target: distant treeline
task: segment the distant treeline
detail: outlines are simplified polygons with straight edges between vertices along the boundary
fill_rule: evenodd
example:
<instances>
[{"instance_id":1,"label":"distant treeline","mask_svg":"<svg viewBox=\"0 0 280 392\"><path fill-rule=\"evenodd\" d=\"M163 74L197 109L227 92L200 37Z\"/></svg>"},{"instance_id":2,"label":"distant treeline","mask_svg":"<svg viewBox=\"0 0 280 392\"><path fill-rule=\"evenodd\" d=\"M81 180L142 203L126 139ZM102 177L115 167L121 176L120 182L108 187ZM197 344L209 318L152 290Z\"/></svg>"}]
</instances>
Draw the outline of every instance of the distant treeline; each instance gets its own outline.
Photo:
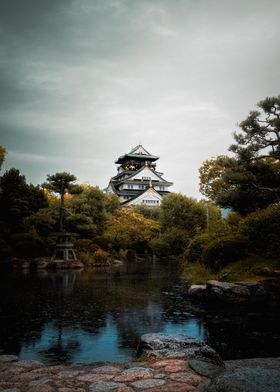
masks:
<instances>
[{"instance_id":1,"label":"distant treeline","mask_svg":"<svg viewBox=\"0 0 280 392\"><path fill-rule=\"evenodd\" d=\"M79 258L85 263L92 264L115 258L128 260L137 254L180 258L187 268L195 265L207 274L223 272L228 267L239 262L241 273L245 273L250 267L255 274L254 264L258 266L260 258L263 266L269 263L276 265L279 258L280 216L280 96L267 98L257 104L259 110L250 112L247 118L239 124L240 132L234 134L235 143L229 148L231 156L221 156L205 161L200 168L200 191L208 199L199 201L181 194L172 193L164 197L161 206L156 207L138 206L130 209L121 208L117 196L108 196L97 187L86 185L76 185L76 177L69 173L58 173L47 177L46 183L39 186L29 185L17 169L10 169L1 176L0 183L0 220L1 233L0 244L1 260L11 256L22 257L43 257L51 255L55 240L53 233L59 229L62 194L60 182L63 178L69 180L63 192L64 224L67 231L80 234L75 243ZM221 207L230 209L230 213L226 219L221 218ZM0 163L3 163L6 151L0 147Z\"/></svg>"}]
</instances>

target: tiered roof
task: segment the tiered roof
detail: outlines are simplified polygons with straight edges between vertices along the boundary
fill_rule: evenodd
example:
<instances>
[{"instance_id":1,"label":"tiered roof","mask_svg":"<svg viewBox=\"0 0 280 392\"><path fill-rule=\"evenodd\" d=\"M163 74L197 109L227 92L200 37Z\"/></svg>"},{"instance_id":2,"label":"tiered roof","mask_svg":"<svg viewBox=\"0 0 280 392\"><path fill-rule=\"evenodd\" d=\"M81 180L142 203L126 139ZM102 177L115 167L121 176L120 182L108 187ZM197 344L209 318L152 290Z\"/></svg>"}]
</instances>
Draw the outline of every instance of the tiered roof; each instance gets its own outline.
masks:
<instances>
[{"instance_id":1,"label":"tiered roof","mask_svg":"<svg viewBox=\"0 0 280 392\"><path fill-rule=\"evenodd\" d=\"M169 193L168 188L172 183L167 181L162 177L163 173L157 172L155 162L160 158L149 153L143 146L139 144L128 153L119 157L116 163L120 165L118 168L118 173L116 176L112 177L106 190L106 192L110 194L115 193L121 198L122 204L128 205L135 204L140 204L144 203L150 205L161 203L162 196Z\"/></svg>"},{"instance_id":2,"label":"tiered roof","mask_svg":"<svg viewBox=\"0 0 280 392\"><path fill-rule=\"evenodd\" d=\"M160 158L157 156L152 155L140 144L134 148L128 153L119 157L117 161L114 162L117 164L121 164L128 160L133 158L142 160L147 161L152 161L152 162L157 160Z\"/></svg>"}]
</instances>

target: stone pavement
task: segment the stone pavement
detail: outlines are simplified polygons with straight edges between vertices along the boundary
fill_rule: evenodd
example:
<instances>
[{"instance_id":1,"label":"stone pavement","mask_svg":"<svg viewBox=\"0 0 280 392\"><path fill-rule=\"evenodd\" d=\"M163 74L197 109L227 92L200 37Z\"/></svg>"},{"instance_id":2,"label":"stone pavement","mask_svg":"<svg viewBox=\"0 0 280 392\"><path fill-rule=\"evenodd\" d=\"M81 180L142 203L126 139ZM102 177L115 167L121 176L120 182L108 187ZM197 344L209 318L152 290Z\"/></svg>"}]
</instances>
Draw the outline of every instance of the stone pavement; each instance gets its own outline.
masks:
<instances>
[{"instance_id":1,"label":"stone pavement","mask_svg":"<svg viewBox=\"0 0 280 392\"><path fill-rule=\"evenodd\" d=\"M41 363L37 361L20 361L16 356L8 355L0 355L0 392L104 392L108 391L113 392L182 392L195 391L202 392L209 383L211 379L200 375L190 368L187 360L179 359L149 360L127 364L96 364L86 365L82 364L51 366L45 366Z\"/></svg>"}]
</instances>

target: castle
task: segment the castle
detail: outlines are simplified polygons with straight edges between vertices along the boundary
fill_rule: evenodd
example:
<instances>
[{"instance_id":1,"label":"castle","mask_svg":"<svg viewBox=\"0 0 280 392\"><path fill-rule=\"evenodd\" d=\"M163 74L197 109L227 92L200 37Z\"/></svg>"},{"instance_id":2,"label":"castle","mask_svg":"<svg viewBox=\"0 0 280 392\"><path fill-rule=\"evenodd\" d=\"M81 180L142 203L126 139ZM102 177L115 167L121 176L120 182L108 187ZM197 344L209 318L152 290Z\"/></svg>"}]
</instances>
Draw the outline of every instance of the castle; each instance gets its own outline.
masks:
<instances>
[{"instance_id":1,"label":"castle","mask_svg":"<svg viewBox=\"0 0 280 392\"><path fill-rule=\"evenodd\" d=\"M117 175L112 177L105 191L108 194L115 194L119 196L122 205L125 206L141 205L154 206L160 205L163 197L169 193L168 188L174 184L163 179L163 173L158 172L156 169L156 161L160 158L150 154L142 145L138 145L128 153L119 157L115 163L119 165Z\"/></svg>"}]
</instances>

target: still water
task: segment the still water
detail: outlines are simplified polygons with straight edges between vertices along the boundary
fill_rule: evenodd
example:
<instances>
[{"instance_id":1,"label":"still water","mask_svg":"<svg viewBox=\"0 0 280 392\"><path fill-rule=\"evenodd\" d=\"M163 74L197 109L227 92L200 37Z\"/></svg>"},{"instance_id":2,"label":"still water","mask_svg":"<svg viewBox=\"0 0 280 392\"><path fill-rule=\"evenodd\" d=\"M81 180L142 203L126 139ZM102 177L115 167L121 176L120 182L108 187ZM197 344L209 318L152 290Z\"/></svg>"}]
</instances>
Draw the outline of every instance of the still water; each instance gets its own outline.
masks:
<instances>
[{"instance_id":1,"label":"still water","mask_svg":"<svg viewBox=\"0 0 280 392\"><path fill-rule=\"evenodd\" d=\"M230 314L222 316L198 307L184 298L179 289L180 281L177 264L141 262L104 269L84 271L48 272L11 272L2 273L0 279L0 353L16 354L22 359L36 359L48 364L55 364L63 362L74 362L87 363L97 361L110 361L119 362L133 360L141 334L152 332L184 333L210 344L220 352L224 357L229 358L275 355L280 354L279 323L278 317L262 322L263 316L258 314L246 315L246 321L243 316Z\"/></svg>"}]
</instances>

